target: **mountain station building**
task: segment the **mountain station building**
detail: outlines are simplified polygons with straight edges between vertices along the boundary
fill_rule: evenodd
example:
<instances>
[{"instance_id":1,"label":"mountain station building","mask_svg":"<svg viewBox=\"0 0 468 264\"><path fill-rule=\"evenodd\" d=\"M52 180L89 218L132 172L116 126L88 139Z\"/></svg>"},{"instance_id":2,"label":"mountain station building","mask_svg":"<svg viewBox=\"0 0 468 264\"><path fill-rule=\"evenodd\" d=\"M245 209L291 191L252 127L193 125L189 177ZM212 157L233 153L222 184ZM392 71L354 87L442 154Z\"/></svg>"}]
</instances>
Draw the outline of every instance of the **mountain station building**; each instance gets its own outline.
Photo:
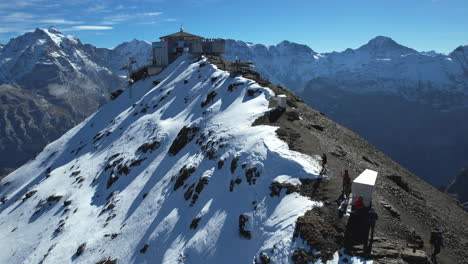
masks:
<instances>
[{"instance_id":1,"label":"mountain station building","mask_svg":"<svg viewBox=\"0 0 468 264\"><path fill-rule=\"evenodd\" d=\"M152 42L152 58L150 63L135 70L132 69L131 64L133 63L131 59L128 66L129 72L129 78L134 81L144 78L149 75L154 75L159 73L180 56L187 53L192 54L195 56L201 56L202 54L213 55L220 55L224 53L225 49L225 39L208 39L185 32L182 27L181 27L179 32L166 36L160 37L160 41L156 42Z\"/></svg>"},{"instance_id":2,"label":"mountain station building","mask_svg":"<svg viewBox=\"0 0 468 264\"><path fill-rule=\"evenodd\" d=\"M156 66L164 68L177 59L181 54L188 53L196 55L208 54L219 55L225 52L225 39L206 39L202 37L185 32L182 27L181 27L179 32L169 35L161 37L159 42L152 42L152 47L153 59L152 64Z\"/></svg>"}]
</instances>

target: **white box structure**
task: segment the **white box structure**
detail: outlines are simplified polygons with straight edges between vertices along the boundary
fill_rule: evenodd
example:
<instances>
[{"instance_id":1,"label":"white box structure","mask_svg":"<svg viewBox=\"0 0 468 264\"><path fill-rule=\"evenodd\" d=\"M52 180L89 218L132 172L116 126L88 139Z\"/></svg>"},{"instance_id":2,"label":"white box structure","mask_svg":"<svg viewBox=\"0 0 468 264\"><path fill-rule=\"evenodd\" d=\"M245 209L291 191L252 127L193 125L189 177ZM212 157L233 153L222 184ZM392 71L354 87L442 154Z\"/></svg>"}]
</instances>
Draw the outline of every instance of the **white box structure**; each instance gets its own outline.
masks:
<instances>
[{"instance_id":1,"label":"white box structure","mask_svg":"<svg viewBox=\"0 0 468 264\"><path fill-rule=\"evenodd\" d=\"M376 181L378 173L378 172L371 170L367 169L363 172L353 181L352 186L352 193L353 199L355 199L360 196L363 196L364 205L365 207L369 207L370 206L372 201L372 197Z\"/></svg>"},{"instance_id":2,"label":"white box structure","mask_svg":"<svg viewBox=\"0 0 468 264\"><path fill-rule=\"evenodd\" d=\"M276 99L277 99L278 106L282 108L286 108L286 102L287 96L283 94L279 95L278 95Z\"/></svg>"}]
</instances>

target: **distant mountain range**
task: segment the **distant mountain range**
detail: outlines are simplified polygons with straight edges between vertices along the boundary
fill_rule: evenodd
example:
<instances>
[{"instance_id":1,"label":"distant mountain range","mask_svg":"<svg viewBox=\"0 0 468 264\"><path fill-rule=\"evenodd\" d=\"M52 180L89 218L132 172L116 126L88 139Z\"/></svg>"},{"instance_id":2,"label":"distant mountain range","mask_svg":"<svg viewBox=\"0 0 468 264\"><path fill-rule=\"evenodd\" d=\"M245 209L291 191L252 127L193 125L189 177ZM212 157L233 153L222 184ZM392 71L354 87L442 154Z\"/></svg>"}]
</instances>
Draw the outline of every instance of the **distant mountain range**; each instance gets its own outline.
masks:
<instances>
[{"instance_id":1,"label":"distant mountain range","mask_svg":"<svg viewBox=\"0 0 468 264\"><path fill-rule=\"evenodd\" d=\"M257 70L273 82L280 83L294 91L304 99L307 104L318 109L328 115L333 119L357 132L415 174L435 185L447 185L458 173L459 169L468 164L468 68L468 46L460 46L448 55L438 54L434 52L419 52L401 45L389 38L379 36L357 49L347 49L343 52L317 53L307 46L285 41L275 46L267 46L231 40L227 42L227 59L253 60Z\"/></svg>"},{"instance_id":2,"label":"distant mountain range","mask_svg":"<svg viewBox=\"0 0 468 264\"><path fill-rule=\"evenodd\" d=\"M135 40L121 44L113 49L97 48L89 44L82 44L78 38L71 36L66 36L56 29L52 27L48 29L39 29L10 40L7 44L0 47L0 99L2 103L0 107L0 174L5 174L29 160L49 142L54 140L94 112L103 104L109 100L109 92L127 85L125 79L119 76L126 73L121 68L126 65L129 57L136 57L140 63L145 63L151 51L147 49L150 43Z\"/></svg>"},{"instance_id":3,"label":"distant mountain range","mask_svg":"<svg viewBox=\"0 0 468 264\"><path fill-rule=\"evenodd\" d=\"M439 110L450 110L458 108L464 108L468 103L468 46L460 46L448 55L438 54L434 52L421 52L405 47L386 37L378 36L356 50L348 49L342 52L318 53L307 46L285 41L275 46L266 46L259 44L251 44L240 41L228 40L226 58L233 59L252 60L256 65L256 69L271 80L283 84L298 93L311 89L317 81L326 79L334 82L341 90L360 93L377 92L383 92L397 94L408 100L424 102Z\"/></svg>"},{"instance_id":4,"label":"distant mountain range","mask_svg":"<svg viewBox=\"0 0 468 264\"><path fill-rule=\"evenodd\" d=\"M358 49L348 49L342 52L318 53L307 46L286 41L274 46L267 46L228 39L225 57L232 60L236 58L253 61L258 71L272 82L281 84L296 92L310 105L320 110L342 124L356 131L414 173L435 185L447 185L468 162L468 123L465 118L468 114L468 46L460 46L448 55L432 52L420 52L399 44L387 37L376 37ZM19 153L13 158L1 154L0 167L9 168L21 165L45 144L87 116L108 100L108 92L127 85L120 76L125 75L124 69L129 57L135 57L141 65L151 57L151 46L149 42L135 40L121 44L113 49L97 48L89 44L83 44L75 37L63 35L55 28L37 30L13 39L0 48L0 84L8 85L0 93L10 98L13 91L19 91L35 103L19 108L15 105L2 104L2 125L2 140L0 147L2 153ZM60 114L53 125L35 124L35 112L51 118L56 115L45 114L47 105L55 107ZM35 131L44 131L45 136L40 141L32 140ZM43 110L27 110L34 105ZM29 119L23 112L33 113Z\"/></svg>"}]
</instances>

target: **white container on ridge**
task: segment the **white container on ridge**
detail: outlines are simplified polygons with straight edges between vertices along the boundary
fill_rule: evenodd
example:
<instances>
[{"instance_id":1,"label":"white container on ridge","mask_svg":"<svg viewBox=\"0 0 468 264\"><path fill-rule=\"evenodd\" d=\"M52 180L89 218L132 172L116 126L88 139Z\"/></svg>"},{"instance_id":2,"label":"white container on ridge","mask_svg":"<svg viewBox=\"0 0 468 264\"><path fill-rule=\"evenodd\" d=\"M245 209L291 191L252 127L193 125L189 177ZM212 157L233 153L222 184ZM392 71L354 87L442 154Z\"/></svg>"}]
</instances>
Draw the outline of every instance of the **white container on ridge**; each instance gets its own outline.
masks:
<instances>
[{"instance_id":1,"label":"white container on ridge","mask_svg":"<svg viewBox=\"0 0 468 264\"><path fill-rule=\"evenodd\" d=\"M365 207L369 207L371 205L373 193L378 173L378 172L371 170L367 169L363 172L353 181L352 186L352 193L353 199L355 199L360 196L363 196L364 205Z\"/></svg>"},{"instance_id":2,"label":"white container on ridge","mask_svg":"<svg viewBox=\"0 0 468 264\"><path fill-rule=\"evenodd\" d=\"M287 105L286 102L287 96L283 94L279 95L276 98L278 105L278 107L280 107L285 109Z\"/></svg>"}]
</instances>

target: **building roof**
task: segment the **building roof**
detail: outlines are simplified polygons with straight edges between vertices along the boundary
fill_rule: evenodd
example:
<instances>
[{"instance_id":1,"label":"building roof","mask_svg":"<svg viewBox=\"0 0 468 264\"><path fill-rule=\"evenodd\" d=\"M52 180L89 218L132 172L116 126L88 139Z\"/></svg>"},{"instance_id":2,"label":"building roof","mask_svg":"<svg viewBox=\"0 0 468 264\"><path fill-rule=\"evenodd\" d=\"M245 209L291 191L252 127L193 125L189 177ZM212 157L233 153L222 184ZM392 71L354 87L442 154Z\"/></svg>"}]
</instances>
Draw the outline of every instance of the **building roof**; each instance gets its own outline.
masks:
<instances>
[{"instance_id":1,"label":"building roof","mask_svg":"<svg viewBox=\"0 0 468 264\"><path fill-rule=\"evenodd\" d=\"M160 38L160 39L170 37L190 37L203 39L203 37L202 37L185 32L182 29L181 31L176 33L161 37Z\"/></svg>"}]
</instances>

